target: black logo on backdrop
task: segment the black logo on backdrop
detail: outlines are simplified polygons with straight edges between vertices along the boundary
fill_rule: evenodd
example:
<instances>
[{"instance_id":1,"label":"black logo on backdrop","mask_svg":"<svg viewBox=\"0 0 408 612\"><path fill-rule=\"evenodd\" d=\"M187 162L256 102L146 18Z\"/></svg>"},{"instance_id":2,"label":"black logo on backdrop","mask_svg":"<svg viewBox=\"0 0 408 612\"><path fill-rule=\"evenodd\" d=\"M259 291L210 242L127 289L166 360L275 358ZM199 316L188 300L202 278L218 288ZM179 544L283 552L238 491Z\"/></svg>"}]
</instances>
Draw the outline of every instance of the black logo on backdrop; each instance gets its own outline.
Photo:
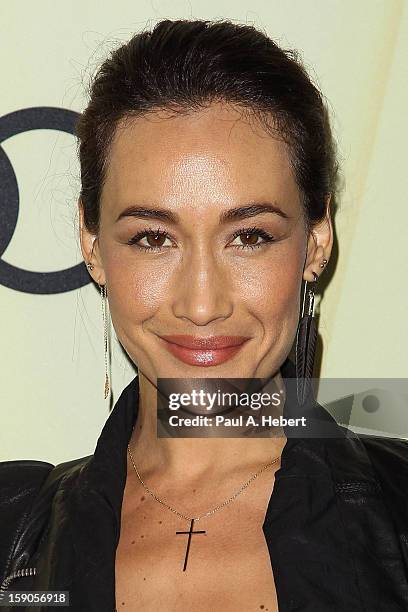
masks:
<instances>
[{"instance_id":1,"label":"black logo on backdrop","mask_svg":"<svg viewBox=\"0 0 408 612\"><path fill-rule=\"evenodd\" d=\"M38 129L49 129L74 134L75 124L79 115L75 111L53 107L33 107L14 111L0 118L0 284L18 291L35 294L53 294L66 292L82 287L91 281L84 262L63 270L51 272L35 272L26 270L7 263L1 257L11 240L16 227L19 210L19 194L18 183L11 162L1 146L3 141L12 136L28 131Z\"/></svg>"}]
</instances>

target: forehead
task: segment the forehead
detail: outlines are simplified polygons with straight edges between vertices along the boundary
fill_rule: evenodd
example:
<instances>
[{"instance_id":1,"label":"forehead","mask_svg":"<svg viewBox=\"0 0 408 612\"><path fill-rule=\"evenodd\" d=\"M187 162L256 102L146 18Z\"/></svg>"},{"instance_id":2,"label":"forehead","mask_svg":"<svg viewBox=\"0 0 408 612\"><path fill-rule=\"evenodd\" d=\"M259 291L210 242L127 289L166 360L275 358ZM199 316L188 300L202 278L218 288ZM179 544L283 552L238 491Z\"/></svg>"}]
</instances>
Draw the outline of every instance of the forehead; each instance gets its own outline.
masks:
<instances>
[{"instance_id":1,"label":"forehead","mask_svg":"<svg viewBox=\"0 0 408 612\"><path fill-rule=\"evenodd\" d=\"M256 119L245 114L239 108L223 103L216 103L194 112L171 114L167 111L153 112L142 117L128 118L119 124L112 141L102 199L116 208L139 200L152 203L178 207L200 205L223 207L232 204L260 199L275 199L290 212L299 206L299 195L285 143L266 132Z\"/></svg>"}]
</instances>

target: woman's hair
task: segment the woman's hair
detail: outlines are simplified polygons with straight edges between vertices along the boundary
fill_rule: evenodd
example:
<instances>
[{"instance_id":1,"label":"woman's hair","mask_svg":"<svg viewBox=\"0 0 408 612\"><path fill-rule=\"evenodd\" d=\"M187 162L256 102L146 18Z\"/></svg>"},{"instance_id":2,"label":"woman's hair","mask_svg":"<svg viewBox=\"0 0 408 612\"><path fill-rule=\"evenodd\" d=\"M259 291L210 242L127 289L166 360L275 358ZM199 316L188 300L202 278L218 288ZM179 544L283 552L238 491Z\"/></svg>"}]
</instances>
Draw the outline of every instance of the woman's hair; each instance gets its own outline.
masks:
<instances>
[{"instance_id":1,"label":"woman's hair","mask_svg":"<svg viewBox=\"0 0 408 612\"><path fill-rule=\"evenodd\" d=\"M233 23L227 20L216 21L162 20L152 30L136 34L127 42L112 52L99 68L90 84L90 101L76 124L76 134L79 139L79 155L81 174L81 199L84 210L84 222L89 231L97 235L99 231L100 198L108 164L110 147L116 129L122 120L165 109L177 113L186 113L201 109L216 101L222 101L236 105L245 113L255 115L274 136L283 139L288 145L289 157L303 202L303 209L307 230L324 218L327 194L335 195L337 172L336 151L329 123L327 110L321 94L308 75L295 51L282 49L263 33L251 26Z\"/></svg>"}]
</instances>

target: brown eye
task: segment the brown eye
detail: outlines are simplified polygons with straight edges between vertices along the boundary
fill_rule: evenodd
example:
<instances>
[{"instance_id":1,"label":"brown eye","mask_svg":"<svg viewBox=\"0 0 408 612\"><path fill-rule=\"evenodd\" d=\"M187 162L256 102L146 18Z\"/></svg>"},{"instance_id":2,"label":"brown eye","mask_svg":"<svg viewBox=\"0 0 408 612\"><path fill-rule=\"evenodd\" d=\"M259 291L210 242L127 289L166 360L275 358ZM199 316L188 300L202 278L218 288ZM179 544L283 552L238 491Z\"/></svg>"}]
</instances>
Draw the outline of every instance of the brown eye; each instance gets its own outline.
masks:
<instances>
[{"instance_id":1,"label":"brown eye","mask_svg":"<svg viewBox=\"0 0 408 612\"><path fill-rule=\"evenodd\" d=\"M145 230L138 233L131 238L128 242L129 245L133 245L142 250L149 251L158 251L163 247L166 240L169 239L171 247L171 241L167 232L158 230Z\"/></svg>"},{"instance_id":2,"label":"brown eye","mask_svg":"<svg viewBox=\"0 0 408 612\"><path fill-rule=\"evenodd\" d=\"M276 241L273 236L267 232L259 228L249 228L247 229L242 229L235 232L233 236L234 241L238 239L241 242L235 245L232 243L235 248L242 249L255 249L260 247L265 246L269 243Z\"/></svg>"},{"instance_id":3,"label":"brown eye","mask_svg":"<svg viewBox=\"0 0 408 612\"><path fill-rule=\"evenodd\" d=\"M259 236L257 234L253 233L245 233L240 235L240 238L243 243L244 241L244 244L253 245L257 244Z\"/></svg>"},{"instance_id":4,"label":"brown eye","mask_svg":"<svg viewBox=\"0 0 408 612\"><path fill-rule=\"evenodd\" d=\"M154 248L155 247L162 247L166 239L166 236L162 234L156 233L158 234L148 234L147 233L146 238L148 245Z\"/></svg>"}]
</instances>

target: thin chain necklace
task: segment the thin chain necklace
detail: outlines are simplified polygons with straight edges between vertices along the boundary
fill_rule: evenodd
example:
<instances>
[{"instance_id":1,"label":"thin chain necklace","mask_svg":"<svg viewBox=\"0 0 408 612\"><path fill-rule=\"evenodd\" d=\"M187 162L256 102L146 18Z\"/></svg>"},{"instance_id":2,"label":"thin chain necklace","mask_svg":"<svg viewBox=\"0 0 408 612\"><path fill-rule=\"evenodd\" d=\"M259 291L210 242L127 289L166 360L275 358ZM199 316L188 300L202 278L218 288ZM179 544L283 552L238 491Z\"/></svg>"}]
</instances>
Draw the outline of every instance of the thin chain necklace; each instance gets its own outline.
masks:
<instances>
[{"instance_id":1,"label":"thin chain necklace","mask_svg":"<svg viewBox=\"0 0 408 612\"><path fill-rule=\"evenodd\" d=\"M178 511L156 496L156 494L152 491L150 489L142 479L135 463L129 445L127 445L128 451L133 466L140 482L146 491L158 502L178 516L190 522L190 526L189 531L176 531L175 534L181 534L188 535L188 539L184 563L183 570L184 572L186 570L188 557L190 548L191 538L193 534L206 534L205 530L193 531L194 522L213 514L233 501L265 470L270 467L280 459L280 455L276 457L270 462L264 466L254 474L240 487L238 491L225 501L211 510L196 517L190 517Z\"/></svg>"}]
</instances>

